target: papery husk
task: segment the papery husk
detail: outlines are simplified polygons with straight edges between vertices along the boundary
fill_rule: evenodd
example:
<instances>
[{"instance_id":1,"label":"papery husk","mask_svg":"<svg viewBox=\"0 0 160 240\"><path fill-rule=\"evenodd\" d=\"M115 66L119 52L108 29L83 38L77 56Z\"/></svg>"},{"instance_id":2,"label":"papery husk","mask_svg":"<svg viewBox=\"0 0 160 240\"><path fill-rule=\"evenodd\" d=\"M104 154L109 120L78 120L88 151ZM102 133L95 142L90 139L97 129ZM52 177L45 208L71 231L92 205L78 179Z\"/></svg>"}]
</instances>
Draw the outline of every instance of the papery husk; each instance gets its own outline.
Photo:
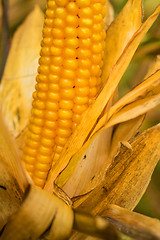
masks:
<instances>
[{"instance_id":1,"label":"papery husk","mask_svg":"<svg viewBox=\"0 0 160 240\"><path fill-rule=\"evenodd\" d=\"M159 240L160 238L160 231L159 233L160 226L160 222L158 219L154 219L126 209L120 207L116 205L107 205L105 209L104 215L106 220L113 225L118 234L118 239L125 240L123 239L131 240L135 239L142 240ZM100 238L97 238L85 235L82 233L74 232L71 237L70 240L82 240L80 239L87 240L95 240ZM108 240L108 236L106 233L107 238ZM87 227L87 222L86 224L86 229ZM106 237L103 238L106 239ZM126 235L121 235L124 234Z\"/></svg>"},{"instance_id":2,"label":"papery husk","mask_svg":"<svg viewBox=\"0 0 160 240\"><path fill-rule=\"evenodd\" d=\"M22 192L24 192L28 184L28 178L25 171L20 158L19 151L16 144L15 139L10 134L2 118L1 112L0 114L0 160L2 164L6 166L7 172L10 172L15 180L18 184Z\"/></svg>"},{"instance_id":3,"label":"papery husk","mask_svg":"<svg viewBox=\"0 0 160 240\"><path fill-rule=\"evenodd\" d=\"M104 85L109 75L112 68L116 63L129 41L132 37L134 33L138 30L141 25L142 17L142 0L129 0L123 9L113 22L107 31L106 38L106 44L104 58L104 65L102 77L102 85Z\"/></svg>"},{"instance_id":4,"label":"papery husk","mask_svg":"<svg viewBox=\"0 0 160 240\"><path fill-rule=\"evenodd\" d=\"M111 142L110 152L109 157L105 151L101 152L101 148L107 146L107 142L111 138L108 133L108 140L106 135L106 140L102 138L100 139L97 137L86 152L84 153L83 157L83 161L79 161L75 171L73 175L65 185L63 188L65 192L67 192L71 197L79 194L77 193L84 194L90 191L105 177L105 173L110 164L114 157L117 153L121 144L119 143L127 144L126 140L127 141L134 135L141 125L144 119L144 115L140 115L138 111L131 107L134 105L131 105L130 110L134 115L133 118L131 113L126 112L125 116L127 116L124 123L124 119L117 118L121 123L117 127L113 134ZM129 103L138 99L138 104L140 109L140 113L146 112L146 107L148 112L149 108L153 108L152 102L157 105L157 102L155 102L154 92L160 93L159 86L159 75L157 72L160 67L159 56L154 64L149 70L148 74L145 76L151 78L151 80L149 79L145 82L138 86L139 92L135 89L123 98L128 100L126 103L123 99L119 101L124 104L121 108L125 109L124 106L129 104ZM89 179L89 174L88 176L85 171L81 175L82 168L88 169L88 173L92 171L92 176L90 179L94 179L88 184L87 183L86 179ZM144 108L139 104L139 100L143 95L146 99L144 104ZM100 162L102 159L102 163L104 163L103 167L99 168L93 158ZM99 142L97 155L94 148L95 141ZM92 164L89 164L89 160L88 162L87 159L89 153L89 158L92 158ZM159 93L156 97L159 103L160 100ZM79 186L77 183L79 174L81 178L79 182ZM151 97L150 91L154 95ZM135 118L135 114L140 116L136 117ZM74 194L71 195L72 191ZM83 183L81 180L83 178ZM151 98L151 101L148 99ZM130 120L126 120L128 118ZM80 190L83 189L83 191Z\"/></svg>"},{"instance_id":5,"label":"papery husk","mask_svg":"<svg viewBox=\"0 0 160 240\"><path fill-rule=\"evenodd\" d=\"M38 65L38 60L40 52L40 42L42 38L42 28L44 20L44 16L42 12L37 5L35 8L27 18L23 24L17 30L13 39L12 44L8 58L0 87L0 94L2 113L9 129L15 137L19 135L26 126L28 122L28 118L30 114L32 94L34 90L36 73Z\"/></svg>"},{"instance_id":6,"label":"papery husk","mask_svg":"<svg viewBox=\"0 0 160 240\"><path fill-rule=\"evenodd\" d=\"M6 127L4 123L1 114L0 117L0 232L6 223L10 215L12 215L19 207L22 201L23 194L28 184L28 180L23 167L21 164L21 162L18 151L17 147L14 140L9 134L9 132Z\"/></svg>"},{"instance_id":7,"label":"papery husk","mask_svg":"<svg viewBox=\"0 0 160 240\"><path fill-rule=\"evenodd\" d=\"M131 119L131 120L123 122L117 125L115 129L112 137L111 144L110 154L109 158L113 159L113 158L117 153L117 151L119 151L120 142L128 141L131 138L141 125L145 117L145 115L143 115L136 118ZM152 65L151 63L145 78L145 79L156 73L156 71L160 69L160 57L158 56L157 56L155 61L152 61ZM152 86L152 83L149 84ZM133 95L134 97L134 92ZM147 93L146 94L147 96Z\"/></svg>"},{"instance_id":8,"label":"papery husk","mask_svg":"<svg viewBox=\"0 0 160 240\"><path fill-rule=\"evenodd\" d=\"M9 217L10 216L16 212L20 205L22 201L22 199L23 193L18 184L16 180L13 176L9 170L7 166L0 157L0 232L4 226L7 222Z\"/></svg>"},{"instance_id":9,"label":"papery husk","mask_svg":"<svg viewBox=\"0 0 160 240\"><path fill-rule=\"evenodd\" d=\"M110 205L106 207L104 214L106 219L111 223L118 229L121 229L121 232L132 237L136 239L142 239L146 240L153 239L160 239L160 230L159 232L160 226L160 220L153 218L148 217L138 213L134 212L128 210L115 205Z\"/></svg>"},{"instance_id":10,"label":"papery husk","mask_svg":"<svg viewBox=\"0 0 160 240\"><path fill-rule=\"evenodd\" d=\"M159 221L127 210L114 205L105 206L105 217L97 216L95 217L87 213L75 210L68 206L61 200L54 195L52 195L45 191L31 184L27 189L25 193L22 205L19 208L9 219L4 229L1 234L1 239L6 240L10 239L15 240L30 240L28 239L37 240L39 239L44 240L50 240L55 239L59 240L70 239L93 239L87 235L89 235L100 238L104 239L113 240L122 240L123 238L122 233L131 237L142 240L146 240L160 239L159 230L160 222ZM73 233L71 237L70 237L72 229L82 233Z\"/></svg>"},{"instance_id":11,"label":"papery husk","mask_svg":"<svg viewBox=\"0 0 160 240\"><path fill-rule=\"evenodd\" d=\"M105 30L107 30L111 23L114 19L114 9L112 5L109 0L107 0L106 3L106 7L107 11L105 16L104 19L105 26Z\"/></svg>"},{"instance_id":12,"label":"papery husk","mask_svg":"<svg viewBox=\"0 0 160 240\"><path fill-rule=\"evenodd\" d=\"M119 124L115 129L112 137L110 151L109 158L112 160L118 153L122 142L123 145L134 135L141 126L144 120L145 116L146 115L142 115L138 117L133 119Z\"/></svg>"},{"instance_id":13,"label":"papery husk","mask_svg":"<svg viewBox=\"0 0 160 240\"><path fill-rule=\"evenodd\" d=\"M104 180L106 176L106 172L109 167L114 159L118 154L120 151L121 145L125 145L127 148L131 148L131 146L128 142L129 139L134 136L142 124L142 123L144 120L145 116L143 115L131 120L127 121L116 126L113 132L113 135L112 135L110 147L108 157L99 172L98 170L91 180L85 187L82 194L86 194L94 189L100 182Z\"/></svg>"},{"instance_id":14,"label":"papery husk","mask_svg":"<svg viewBox=\"0 0 160 240\"><path fill-rule=\"evenodd\" d=\"M12 239L13 240L20 240L39 239L41 236L43 240L47 238L49 240L54 239L56 240L67 239L71 232L72 227L73 223L73 212L71 208L66 205L63 201L43 190L38 188L33 185L28 188L23 204L19 209L9 220L2 234L1 239L4 240ZM49 230L49 232L46 231Z\"/></svg>"},{"instance_id":15,"label":"papery husk","mask_svg":"<svg viewBox=\"0 0 160 240\"><path fill-rule=\"evenodd\" d=\"M117 102L109 111L109 112L102 117L101 122L98 123L95 129L95 133L96 132L96 128L102 129L101 130L111 126L121 122L127 121L145 113L156 106L160 103L160 70L157 70L157 71L140 84ZM103 125L103 121L107 123Z\"/></svg>"},{"instance_id":16,"label":"papery husk","mask_svg":"<svg viewBox=\"0 0 160 240\"><path fill-rule=\"evenodd\" d=\"M122 145L120 149L120 153L118 155L114 160L110 167L106 172L106 176L104 181L92 191L84 196L81 196L75 200L74 206L81 210L86 210L91 213L96 215L97 214L103 215L105 208L108 204L114 204L128 209L133 210L141 198L145 191L151 179L151 176L159 160L160 152L160 124L149 129L138 135L129 141L131 148L127 148L126 146Z\"/></svg>"},{"instance_id":17,"label":"papery husk","mask_svg":"<svg viewBox=\"0 0 160 240\"><path fill-rule=\"evenodd\" d=\"M53 182L57 177L56 184L61 187L66 183L73 173L78 161L90 143L92 134L98 130L97 126L101 119L101 114L102 116L104 110L109 103L109 101L115 90L134 53L144 35L155 21L160 11L160 7L158 7L154 13L146 20L139 29L134 35L129 42L120 58L112 69L112 70L108 79L107 82L97 98L94 104L90 106L88 110L84 113L81 121L68 141L64 149L60 158L50 171L49 176L45 185L45 189L52 192L53 190ZM138 114L140 115L144 113L144 112ZM59 173L61 173L59 177ZM90 121L87 120L90 119Z\"/></svg>"}]
</instances>

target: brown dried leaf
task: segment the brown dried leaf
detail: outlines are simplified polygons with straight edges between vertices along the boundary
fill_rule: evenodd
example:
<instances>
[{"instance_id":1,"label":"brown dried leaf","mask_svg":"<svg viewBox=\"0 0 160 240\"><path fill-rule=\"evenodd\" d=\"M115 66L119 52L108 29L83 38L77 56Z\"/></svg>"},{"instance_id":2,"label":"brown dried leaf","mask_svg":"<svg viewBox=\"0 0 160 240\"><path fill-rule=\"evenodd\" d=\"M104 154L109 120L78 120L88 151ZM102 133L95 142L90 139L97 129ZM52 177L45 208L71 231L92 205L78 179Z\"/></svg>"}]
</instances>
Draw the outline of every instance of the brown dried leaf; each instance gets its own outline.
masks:
<instances>
[{"instance_id":1,"label":"brown dried leaf","mask_svg":"<svg viewBox=\"0 0 160 240\"><path fill-rule=\"evenodd\" d=\"M122 145L119 154L115 159L111 166L107 171L105 180L91 192L88 195L81 197L75 201L74 206L82 210L86 210L94 214L103 214L107 205L110 204L115 204L119 206L124 207L131 210L135 207L144 193L150 181L153 172L156 165L159 160L160 152L160 124L147 130L134 138L128 142L132 145L132 150L129 149Z\"/></svg>"}]
</instances>

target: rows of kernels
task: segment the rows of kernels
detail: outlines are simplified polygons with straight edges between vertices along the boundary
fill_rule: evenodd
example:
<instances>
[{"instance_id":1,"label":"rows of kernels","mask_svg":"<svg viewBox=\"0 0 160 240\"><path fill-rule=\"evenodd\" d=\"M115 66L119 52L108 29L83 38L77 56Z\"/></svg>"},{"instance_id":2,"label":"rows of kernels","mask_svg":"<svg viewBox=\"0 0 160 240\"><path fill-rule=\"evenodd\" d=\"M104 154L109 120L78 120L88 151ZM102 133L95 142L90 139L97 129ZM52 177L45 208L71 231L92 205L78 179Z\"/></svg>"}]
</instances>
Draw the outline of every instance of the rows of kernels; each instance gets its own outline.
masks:
<instances>
[{"instance_id":1,"label":"rows of kernels","mask_svg":"<svg viewBox=\"0 0 160 240\"><path fill-rule=\"evenodd\" d=\"M81 115L87 108L89 104L96 95L99 89L104 43L105 34L103 29L104 25L103 21L104 13L104 0L76 0L76 2L71 2L67 0L48 0L45 23L43 31L43 37L41 55L39 62L36 90L33 94L32 113L28 130L26 143L24 149L24 162L28 171L36 185L43 187L44 183L53 160L53 162L57 161L69 136L80 121Z\"/></svg>"}]
</instances>

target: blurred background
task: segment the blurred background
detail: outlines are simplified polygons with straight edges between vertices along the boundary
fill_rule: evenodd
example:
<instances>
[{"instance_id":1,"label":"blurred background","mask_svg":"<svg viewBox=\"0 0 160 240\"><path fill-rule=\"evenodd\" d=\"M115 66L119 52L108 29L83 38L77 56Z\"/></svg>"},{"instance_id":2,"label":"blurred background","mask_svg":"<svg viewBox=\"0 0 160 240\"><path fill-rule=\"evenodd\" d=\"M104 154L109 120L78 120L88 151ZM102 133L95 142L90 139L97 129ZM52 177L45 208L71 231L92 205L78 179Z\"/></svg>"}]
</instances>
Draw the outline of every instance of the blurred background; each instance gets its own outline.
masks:
<instances>
[{"instance_id":1,"label":"blurred background","mask_svg":"<svg viewBox=\"0 0 160 240\"><path fill-rule=\"evenodd\" d=\"M44 12L46 1L47 0L0 0L0 79L1 79L3 72L7 56L14 33L17 28L24 20L28 14L34 7L35 4L38 4ZM121 97L142 81L148 69L155 60L156 55L160 54L160 16L154 25L143 40L136 53L133 59L121 81L119 85L119 96ZM159 218L160 220L160 161L153 174L152 179L148 188L146 192L138 205L135 210L136 211L149 216ZM148 113L140 131L144 130L160 122L160 106L153 110ZM160 0L143 0L143 10L144 14L143 21L152 13L158 4L160 4ZM115 12L115 16L119 13L127 1L128 0L110 0L113 6Z\"/></svg>"}]
</instances>

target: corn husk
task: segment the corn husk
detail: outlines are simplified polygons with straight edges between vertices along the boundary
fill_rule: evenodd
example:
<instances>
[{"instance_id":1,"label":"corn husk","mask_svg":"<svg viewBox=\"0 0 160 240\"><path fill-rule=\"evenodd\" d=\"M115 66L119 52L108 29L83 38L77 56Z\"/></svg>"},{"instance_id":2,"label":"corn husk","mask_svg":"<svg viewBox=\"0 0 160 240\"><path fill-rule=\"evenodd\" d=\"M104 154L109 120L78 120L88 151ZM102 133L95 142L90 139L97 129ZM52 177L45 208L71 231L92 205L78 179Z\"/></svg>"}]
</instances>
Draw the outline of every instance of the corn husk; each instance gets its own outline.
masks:
<instances>
[{"instance_id":1,"label":"corn husk","mask_svg":"<svg viewBox=\"0 0 160 240\"><path fill-rule=\"evenodd\" d=\"M112 69L106 84L97 98L94 104L90 106L88 110L84 113L82 119L80 123L72 135L69 139L63 151L59 160L53 167L50 171L48 179L45 186L46 190L53 191L53 182L56 178L56 184L61 187L65 184L72 175L74 171L78 161L86 149L93 139L97 134L100 129L101 131L104 124L107 127L111 126L115 124L119 123L119 118L111 124L109 125L109 119L108 114L110 117L115 107L116 109L119 103L115 104L104 116L103 113L104 109L106 108L116 88L116 87L128 65L133 55L141 40L156 19L159 13L160 8L157 8L153 15L146 20L139 29L133 36L129 42L120 58ZM137 114L135 113L133 118L143 114L147 111L150 106L146 107L145 103L142 101L138 102L138 106L143 105L142 111L140 110ZM157 93L156 96L154 95L146 99L151 101L151 106L153 107L159 103L159 93ZM159 79L159 74L158 72L154 74L154 78L152 75L147 82L156 82L154 86L157 86ZM126 120L131 119L127 111ZM127 103L126 110L128 110L128 102ZM120 122L124 121L123 117ZM146 82L142 85L146 86ZM86 119L90 119L90 121L86 121ZM142 96L144 94L142 91ZM128 98L128 95L125 97Z\"/></svg>"},{"instance_id":2,"label":"corn husk","mask_svg":"<svg viewBox=\"0 0 160 240\"><path fill-rule=\"evenodd\" d=\"M2 113L9 129L16 138L23 131L27 124L30 111L31 107L32 93L34 91L35 79L37 69L38 65L38 60L40 52L40 42L42 38L42 29L44 18L43 14L39 8L35 6L35 9L17 31L14 37L8 58L0 87L0 93L1 105ZM16 55L16 61L14 60Z\"/></svg>"},{"instance_id":3,"label":"corn husk","mask_svg":"<svg viewBox=\"0 0 160 240\"><path fill-rule=\"evenodd\" d=\"M154 220L131 212L137 204L147 187L154 169L159 159L160 151L160 124L130 139L141 126L146 112L158 105L160 101L160 90L159 86L160 72L159 59L150 70L142 83L118 101L116 94L117 86L143 37L155 21L160 11L160 7L142 24L142 9L140 0L129 0L123 10L107 30L105 58L102 77L103 85L101 92L95 101L84 114L81 122L68 141L59 160L50 172L44 190L39 189L32 185L26 189L30 181L20 161L19 153L10 137L3 122L0 128L1 144L0 154L2 167L1 172L2 179L0 187L3 211L0 216L0 229L7 223L6 227L1 233L1 240L10 239L66 239L72 234L71 239L94 239L90 235L110 239L123 239L123 234L144 240L160 239L159 232L159 221ZM9 128L17 138L19 149L23 145L23 141L31 104L31 93L34 86L31 75L35 76L37 66L38 46L41 37L40 32L42 27L43 15L37 7L27 19L16 34L5 71L1 87L1 99L2 111ZM36 48L35 54L31 51L28 59L26 52L26 47ZM108 19L112 20L112 8L110 8ZM12 65L15 55L15 49L17 56L14 67ZM45 191L54 192L59 198ZM83 209L93 215L82 213ZM82 233L71 233L72 229ZM107 218L94 217L98 214ZM31 35L35 41L30 43ZM108 206L113 203L119 206ZM13 198L11 211L10 205ZM22 202L22 195L25 200ZM18 100L21 95L21 101Z\"/></svg>"}]
</instances>

